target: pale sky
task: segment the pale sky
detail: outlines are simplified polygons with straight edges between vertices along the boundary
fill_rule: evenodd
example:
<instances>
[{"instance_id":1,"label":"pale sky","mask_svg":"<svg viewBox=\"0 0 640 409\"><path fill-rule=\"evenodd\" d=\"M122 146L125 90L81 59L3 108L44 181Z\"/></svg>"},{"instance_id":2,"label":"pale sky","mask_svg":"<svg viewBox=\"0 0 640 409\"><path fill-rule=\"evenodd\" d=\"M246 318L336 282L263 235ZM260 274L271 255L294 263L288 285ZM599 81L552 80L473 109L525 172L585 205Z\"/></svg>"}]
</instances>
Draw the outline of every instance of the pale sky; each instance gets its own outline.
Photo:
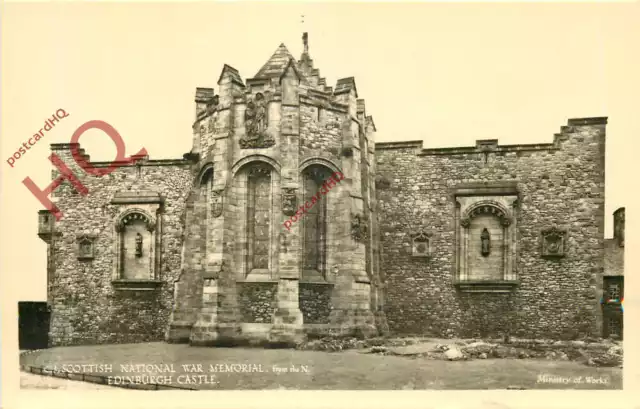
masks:
<instances>
[{"instance_id":1,"label":"pale sky","mask_svg":"<svg viewBox=\"0 0 640 409\"><path fill-rule=\"evenodd\" d=\"M628 204L628 176L636 153L630 147L640 135L637 98L640 93L640 7L639 3L605 4L282 4L123 4L36 3L32 4L2 4L2 138L0 148L2 180L2 271L32 284L16 286L10 296L20 300L44 300L46 296L46 245L37 236L37 211L43 207L21 182L29 175L42 189L50 183L49 143L68 142L74 130L88 120L106 120L122 134L129 155L145 146L152 159L178 158L191 149L191 127L194 117L195 87L215 87L224 63L238 69L243 79L252 77L282 42L298 58L302 50L302 31L309 32L310 55L331 87L339 78L355 76L359 97L364 99L378 129L378 141L424 140L424 147L473 146L476 139L499 139L499 144L552 143L554 134L572 117L608 116L606 170L606 205L607 237L611 236L612 211ZM61 107L70 113L11 168L5 161ZM116 150L108 137L97 131L87 133L80 141L94 160L111 160Z\"/></svg>"}]
</instances>

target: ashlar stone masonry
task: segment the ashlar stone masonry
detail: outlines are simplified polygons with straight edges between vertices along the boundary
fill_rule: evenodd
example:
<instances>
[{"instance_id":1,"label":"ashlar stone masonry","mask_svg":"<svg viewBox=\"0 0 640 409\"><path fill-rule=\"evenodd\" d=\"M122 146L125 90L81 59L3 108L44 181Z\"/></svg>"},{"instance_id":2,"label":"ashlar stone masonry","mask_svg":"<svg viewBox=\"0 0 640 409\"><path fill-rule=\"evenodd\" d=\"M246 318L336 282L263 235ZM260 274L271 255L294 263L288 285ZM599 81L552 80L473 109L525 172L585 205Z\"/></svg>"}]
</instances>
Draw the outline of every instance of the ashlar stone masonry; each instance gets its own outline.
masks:
<instances>
[{"instance_id":1,"label":"ashlar stone masonry","mask_svg":"<svg viewBox=\"0 0 640 409\"><path fill-rule=\"evenodd\" d=\"M51 345L153 341L186 342L196 345L232 345L247 341L291 345L301 341L309 334L371 336L389 332L449 336L503 335L572 337L599 333L604 258L604 145L606 118L573 119L549 144L502 146L492 139L468 148L422 149L421 142L375 143L376 128L352 77L340 79L329 88L310 56L305 32L303 54L297 61L282 44L252 78L243 79L237 70L225 64L218 79L218 88L196 88L192 150L176 160L152 160L145 156L102 177L87 176L71 157L72 144L52 144L52 150L80 177L90 194L80 196L69 183L55 190L54 200L65 216L58 222L46 210L39 213L39 236L48 243L48 301L51 308ZM327 193L310 204L311 197L324 188ZM93 167L109 167L109 163L92 162Z\"/></svg>"}]
</instances>

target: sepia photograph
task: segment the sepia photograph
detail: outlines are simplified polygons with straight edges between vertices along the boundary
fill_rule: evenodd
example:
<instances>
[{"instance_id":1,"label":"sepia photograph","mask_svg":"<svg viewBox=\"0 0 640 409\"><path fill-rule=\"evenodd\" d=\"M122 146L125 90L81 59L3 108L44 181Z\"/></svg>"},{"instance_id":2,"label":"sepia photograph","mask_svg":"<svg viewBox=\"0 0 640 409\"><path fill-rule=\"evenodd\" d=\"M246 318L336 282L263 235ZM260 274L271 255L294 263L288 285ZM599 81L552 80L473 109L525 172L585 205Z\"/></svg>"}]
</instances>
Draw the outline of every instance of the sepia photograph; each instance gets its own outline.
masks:
<instances>
[{"instance_id":1,"label":"sepia photograph","mask_svg":"<svg viewBox=\"0 0 640 409\"><path fill-rule=\"evenodd\" d=\"M32 391L120 391L174 391L186 405L185 391L515 391L622 391L630 365L622 342L632 335L625 300L625 210L634 199L628 180L635 158L631 145L639 133L636 98L640 89L640 3L600 3L258 3L212 2L6 2L2 4L2 291L2 362L15 387L9 409ZM634 302L632 287L627 283L627 300Z\"/></svg>"}]
</instances>

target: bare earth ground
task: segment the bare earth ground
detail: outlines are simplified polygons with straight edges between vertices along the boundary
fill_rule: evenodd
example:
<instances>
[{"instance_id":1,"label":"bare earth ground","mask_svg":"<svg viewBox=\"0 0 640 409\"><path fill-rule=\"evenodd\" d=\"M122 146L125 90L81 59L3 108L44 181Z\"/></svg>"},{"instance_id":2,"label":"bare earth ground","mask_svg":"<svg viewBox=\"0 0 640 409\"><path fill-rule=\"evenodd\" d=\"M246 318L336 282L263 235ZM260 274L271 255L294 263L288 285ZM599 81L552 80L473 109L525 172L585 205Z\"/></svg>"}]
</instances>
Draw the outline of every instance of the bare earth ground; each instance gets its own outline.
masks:
<instances>
[{"instance_id":1,"label":"bare earth ground","mask_svg":"<svg viewBox=\"0 0 640 409\"><path fill-rule=\"evenodd\" d=\"M589 367L576 362L527 359L493 359L462 361L429 360L423 358L369 354L359 350L349 350L335 353L286 349L192 347L184 344L146 343L134 344L58 347L22 355L20 364L38 367L48 367L78 364L112 364L112 372L85 371L94 375L117 376L171 376L171 385L201 389L259 389L354 390L433 389L505 389L509 388L544 389L622 389L622 369ZM173 364L174 373L147 372L125 373L120 364ZM210 364L248 364L263 372L209 372ZM190 373L182 365L201 364L203 371ZM189 378L185 374L204 375L211 383ZM564 384L557 381L560 377L572 379L570 383Z\"/></svg>"}]
</instances>

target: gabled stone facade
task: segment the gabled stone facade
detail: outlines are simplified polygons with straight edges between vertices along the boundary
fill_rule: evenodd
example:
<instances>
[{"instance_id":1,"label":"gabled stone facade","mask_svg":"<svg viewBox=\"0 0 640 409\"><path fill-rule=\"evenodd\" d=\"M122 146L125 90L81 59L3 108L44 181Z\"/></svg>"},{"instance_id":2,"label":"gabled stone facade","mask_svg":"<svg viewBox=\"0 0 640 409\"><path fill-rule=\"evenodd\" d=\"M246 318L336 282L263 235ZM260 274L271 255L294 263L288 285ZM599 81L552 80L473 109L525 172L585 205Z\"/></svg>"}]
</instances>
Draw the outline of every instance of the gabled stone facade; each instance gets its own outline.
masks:
<instances>
[{"instance_id":1,"label":"gabled stone facade","mask_svg":"<svg viewBox=\"0 0 640 409\"><path fill-rule=\"evenodd\" d=\"M573 119L550 144L502 146L492 139L468 148L422 149L421 142L375 143L376 128L352 77L340 79L330 88L311 59L305 34L305 50L297 61L282 44L253 77L244 79L236 69L225 64L219 77L217 93L211 88L196 88L192 149L178 160L151 160L146 157L102 177L88 177L71 158L71 144L53 144L52 148L90 190L87 196L78 195L70 184L56 189L54 200L65 216L58 222L45 211L39 215L39 236L49 244L49 303L52 309L50 340L53 345L164 340L202 345L230 345L250 341L290 345L310 334L369 336L392 332L446 336L506 335L567 338L596 333L600 312L596 282L604 264L604 143L606 118ZM109 167L109 163L91 163L95 167Z\"/></svg>"}]
</instances>

